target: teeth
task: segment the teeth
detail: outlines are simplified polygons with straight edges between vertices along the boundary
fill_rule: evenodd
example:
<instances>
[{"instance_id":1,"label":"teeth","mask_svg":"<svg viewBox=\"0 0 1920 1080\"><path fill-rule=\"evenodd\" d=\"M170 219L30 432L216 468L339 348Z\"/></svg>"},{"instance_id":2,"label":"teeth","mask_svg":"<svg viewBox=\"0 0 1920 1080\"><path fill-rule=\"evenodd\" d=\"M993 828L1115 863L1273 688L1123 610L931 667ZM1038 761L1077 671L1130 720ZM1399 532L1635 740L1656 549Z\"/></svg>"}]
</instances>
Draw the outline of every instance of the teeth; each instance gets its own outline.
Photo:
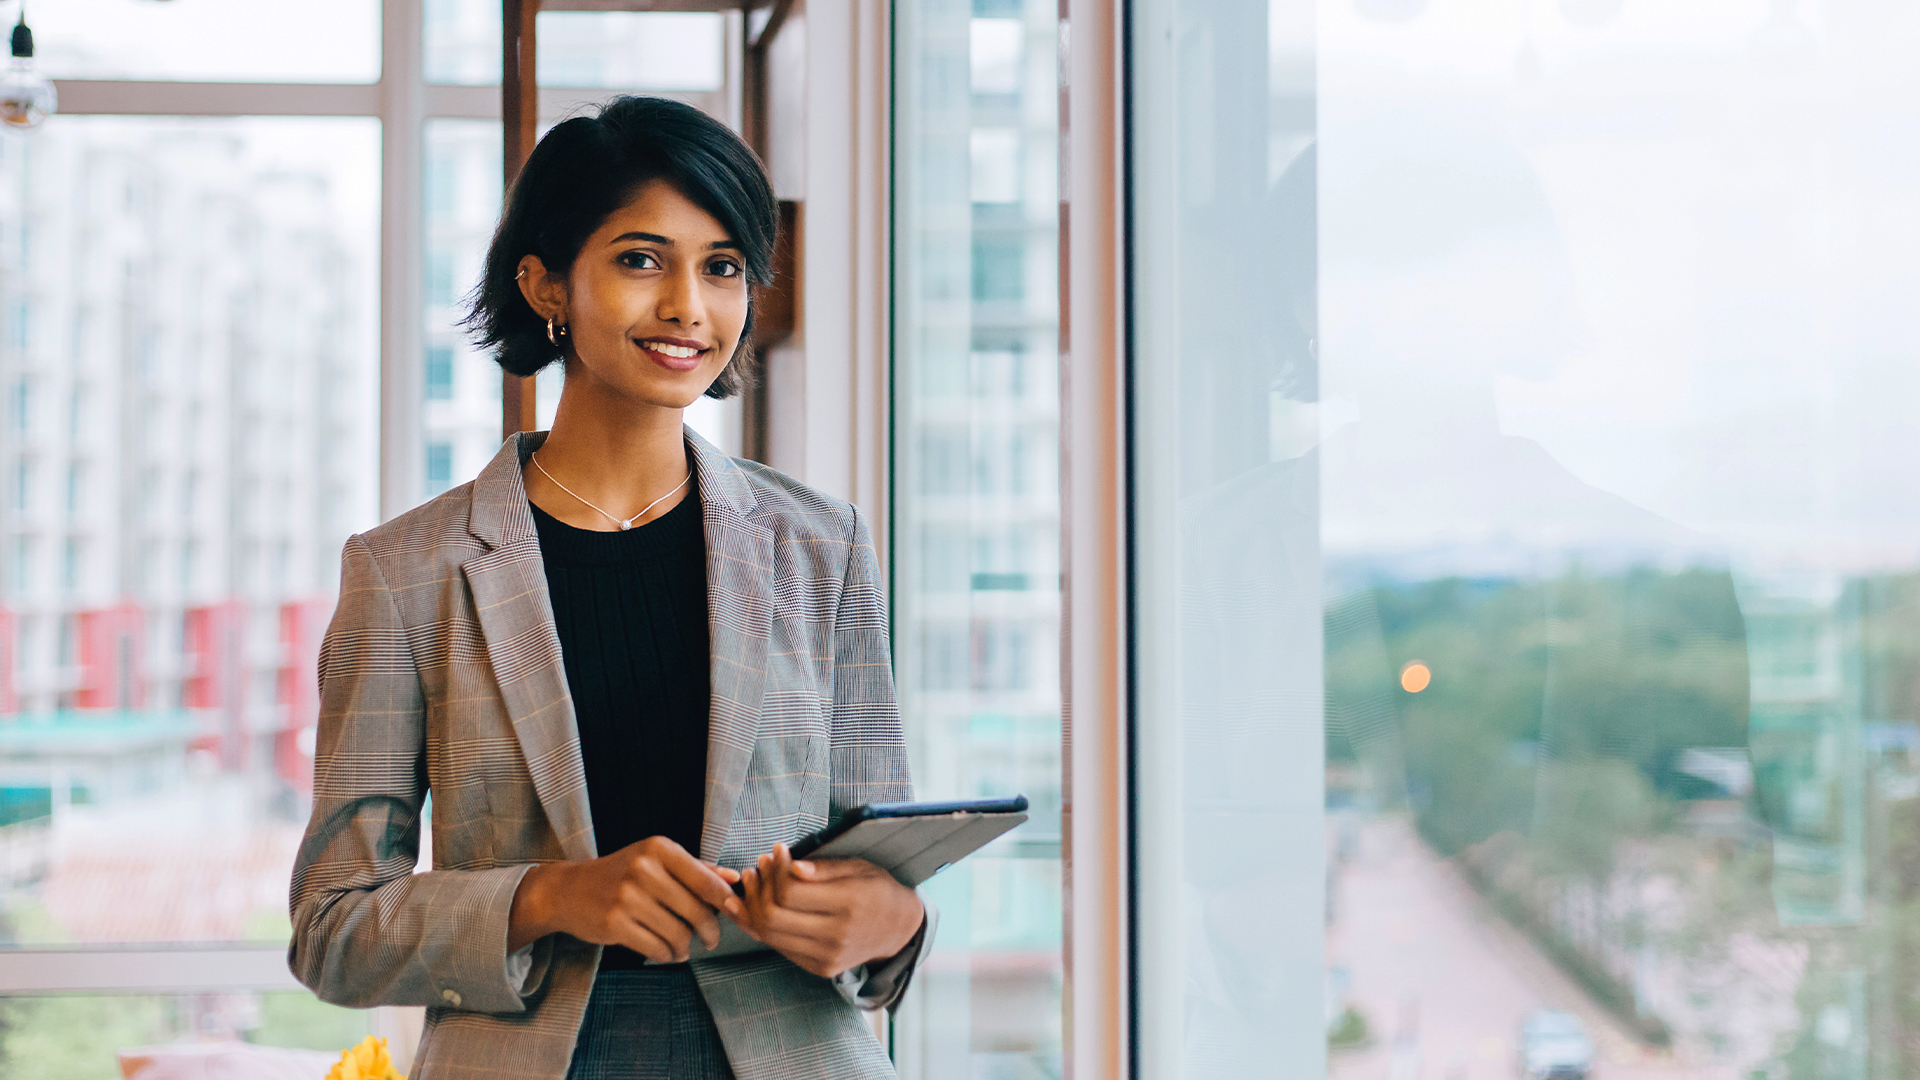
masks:
<instances>
[{"instance_id":1,"label":"teeth","mask_svg":"<svg viewBox=\"0 0 1920 1080\"><path fill-rule=\"evenodd\" d=\"M691 358L699 355L701 350L658 342L648 342L645 347L666 356L677 358Z\"/></svg>"}]
</instances>

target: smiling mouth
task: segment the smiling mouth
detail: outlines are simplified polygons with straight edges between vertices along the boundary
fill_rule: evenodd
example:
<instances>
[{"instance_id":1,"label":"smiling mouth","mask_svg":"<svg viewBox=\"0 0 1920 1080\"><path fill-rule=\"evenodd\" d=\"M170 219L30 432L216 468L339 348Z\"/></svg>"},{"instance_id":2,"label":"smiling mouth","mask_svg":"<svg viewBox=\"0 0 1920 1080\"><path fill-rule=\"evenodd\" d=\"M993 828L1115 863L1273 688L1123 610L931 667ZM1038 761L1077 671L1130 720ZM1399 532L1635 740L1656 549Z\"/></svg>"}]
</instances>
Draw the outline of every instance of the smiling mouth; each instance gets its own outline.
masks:
<instances>
[{"instance_id":1,"label":"smiling mouth","mask_svg":"<svg viewBox=\"0 0 1920 1080\"><path fill-rule=\"evenodd\" d=\"M642 341L640 346L649 351L656 352L664 356L679 359L691 359L701 355L707 350L655 341Z\"/></svg>"}]
</instances>

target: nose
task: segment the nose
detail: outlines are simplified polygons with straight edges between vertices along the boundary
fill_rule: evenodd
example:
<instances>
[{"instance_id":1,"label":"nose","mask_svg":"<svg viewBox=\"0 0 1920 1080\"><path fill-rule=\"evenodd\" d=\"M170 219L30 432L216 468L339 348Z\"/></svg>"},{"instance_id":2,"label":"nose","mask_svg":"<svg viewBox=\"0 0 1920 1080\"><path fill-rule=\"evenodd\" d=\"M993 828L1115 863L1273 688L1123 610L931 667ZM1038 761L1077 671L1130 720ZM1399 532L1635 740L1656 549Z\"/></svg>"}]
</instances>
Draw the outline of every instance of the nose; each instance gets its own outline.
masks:
<instances>
[{"instance_id":1,"label":"nose","mask_svg":"<svg viewBox=\"0 0 1920 1080\"><path fill-rule=\"evenodd\" d=\"M684 329L689 329L702 325L705 317L704 305L701 295L698 264L688 262L663 275L657 298L657 317L662 321L676 324Z\"/></svg>"}]
</instances>

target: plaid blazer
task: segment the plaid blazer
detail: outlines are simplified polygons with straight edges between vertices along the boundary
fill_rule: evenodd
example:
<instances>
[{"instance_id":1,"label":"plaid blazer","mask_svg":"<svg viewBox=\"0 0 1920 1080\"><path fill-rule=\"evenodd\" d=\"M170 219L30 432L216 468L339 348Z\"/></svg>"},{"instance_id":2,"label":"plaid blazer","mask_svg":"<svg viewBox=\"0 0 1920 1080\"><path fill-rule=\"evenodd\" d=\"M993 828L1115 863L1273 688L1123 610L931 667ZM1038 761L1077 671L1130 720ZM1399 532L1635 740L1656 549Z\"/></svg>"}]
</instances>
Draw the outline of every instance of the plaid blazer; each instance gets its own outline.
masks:
<instances>
[{"instance_id":1,"label":"plaid blazer","mask_svg":"<svg viewBox=\"0 0 1920 1080\"><path fill-rule=\"evenodd\" d=\"M427 1024L415 1063L414 1080L564 1078L598 965L599 947L554 934L511 956L505 949L510 906L519 881L531 864L597 855L574 714L521 466L545 434L511 438L476 480L347 542L339 604L320 653L321 700L312 816L292 874L290 968L323 1000L348 1006L427 1005ZM794 841L861 803L912 797L890 669L887 620L875 552L858 511L757 463L731 460L689 430L708 548L712 699L701 858L744 868L777 841ZM841 988L767 951L693 962L694 971L739 1080L892 1078L889 1059ZM885 979L868 978L865 1004L891 1004L924 947L917 943ZM415 873L424 801L431 790L432 871Z\"/></svg>"}]
</instances>

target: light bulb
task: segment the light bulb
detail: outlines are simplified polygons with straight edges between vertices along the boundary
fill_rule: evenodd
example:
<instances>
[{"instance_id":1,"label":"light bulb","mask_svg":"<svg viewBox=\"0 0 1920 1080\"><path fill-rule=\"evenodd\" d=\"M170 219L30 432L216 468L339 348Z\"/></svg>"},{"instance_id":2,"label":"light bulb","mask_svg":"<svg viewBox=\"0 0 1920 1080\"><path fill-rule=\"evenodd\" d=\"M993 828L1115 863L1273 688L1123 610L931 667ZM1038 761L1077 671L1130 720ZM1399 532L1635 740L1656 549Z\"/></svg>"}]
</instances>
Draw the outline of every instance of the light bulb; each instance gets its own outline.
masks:
<instances>
[{"instance_id":1,"label":"light bulb","mask_svg":"<svg viewBox=\"0 0 1920 1080\"><path fill-rule=\"evenodd\" d=\"M5 75L0 77L0 122L14 129L31 129L38 126L57 110L57 94L54 85L35 69L32 33L24 21L24 8L20 20L13 30L11 41L12 63Z\"/></svg>"}]
</instances>

